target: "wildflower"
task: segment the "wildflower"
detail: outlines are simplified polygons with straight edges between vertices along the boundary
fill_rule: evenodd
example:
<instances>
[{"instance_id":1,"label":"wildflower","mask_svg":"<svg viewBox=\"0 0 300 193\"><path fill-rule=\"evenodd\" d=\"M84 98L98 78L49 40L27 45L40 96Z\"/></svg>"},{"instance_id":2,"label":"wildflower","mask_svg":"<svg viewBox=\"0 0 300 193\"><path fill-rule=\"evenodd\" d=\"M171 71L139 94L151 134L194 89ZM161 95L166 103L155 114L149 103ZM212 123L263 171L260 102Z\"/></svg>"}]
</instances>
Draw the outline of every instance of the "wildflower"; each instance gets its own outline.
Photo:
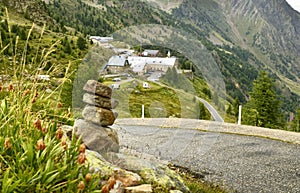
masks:
<instances>
[{"instance_id":1,"label":"wildflower","mask_svg":"<svg viewBox=\"0 0 300 193\"><path fill-rule=\"evenodd\" d=\"M64 137L62 137L61 142L62 147L66 150L67 148L66 138Z\"/></svg>"},{"instance_id":2,"label":"wildflower","mask_svg":"<svg viewBox=\"0 0 300 193\"><path fill-rule=\"evenodd\" d=\"M109 193L112 188L113 190L113 188L116 183L116 181L114 177L113 177L109 178L109 179L106 184L102 187L101 192L104 193Z\"/></svg>"},{"instance_id":3,"label":"wildflower","mask_svg":"<svg viewBox=\"0 0 300 193\"><path fill-rule=\"evenodd\" d=\"M42 132L45 134L46 134L48 130L46 129L48 128L42 128Z\"/></svg>"},{"instance_id":4,"label":"wildflower","mask_svg":"<svg viewBox=\"0 0 300 193\"><path fill-rule=\"evenodd\" d=\"M80 190L84 190L85 186L85 185L83 181L80 181L78 184L77 188Z\"/></svg>"},{"instance_id":5,"label":"wildflower","mask_svg":"<svg viewBox=\"0 0 300 193\"><path fill-rule=\"evenodd\" d=\"M62 108L62 106L63 106L61 102L59 102L57 106L58 108Z\"/></svg>"},{"instance_id":6,"label":"wildflower","mask_svg":"<svg viewBox=\"0 0 300 193\"><path fill-rule=\"evenodd\" d=\"M70 118L72 114L70 111L67 115L68 118Z\"/></svg>"},{"instance_id":7,"label":"wildflower","mask_svg":"<svg viewBox=\"0 0 300 193\"><path fill-rule=\"evenodd\" d=\"M34 123L34 127L41 131L42 131L42 124L40 119L37 119Z\"/></svg>"},{"instance_id":8,"label":"wildflower","mask_svg":"<svg viewBox=\"0 0 300 193\"><path fill-rule=\"evenodd\" d=\"M9 91L13 91L14 89L14 87L11 83L9 86Z\"/></svg>"},{"instance_id":9,"label":"wildflower","mask_svg":"<svg viewBox=\"0 0 300 193\"><path fill-rule=\"evenodd\" d=\"M88 182L92 179L92 175L89 173L85 175L87 176L85 178L86 182Z\"/></svg>"},{"instance_id":10,"label":"wildflower","mask_svg":"<svg viewBox=\"0 0 300 193\"><path fill-rule=\"evenodd\" d=\"M36 91L34 98L32 99L32 103L35 103L37 99L38 95L38 93Z\"/></svg>"},{"instance_id":11,"label":"wildflower","mask_svg":"<svg viewBox=\"0 0 300 193\"><path fill-rule=\"evenodd\" d=\"M39 139L37 142L36 147L37 150L43 150L47 147L46 146L44 142L43 139Z\"/></svg>"},{"instance_id":12,"label":"wildflower","mask_svg":"<svg viewBox=\"0 0 300 193\"><path fill-rule=\"evenodd\" d=\"M81 144L79 148L79 152L81 153L85 153L86 149L86 148L85 144Z\"/></svg>"},{"instance_id":13,"label":"wildflower","mask_svg":"<svg viewBox=\"0 0 300 193\"><path fill-rule=\"evenodd\" d=\"M6 138L4 143L4 147L7 149L11 149L12 145L11 146L10 138Z\"/></svg>"},{"instance_id":14,"label":"wildflower","mask_svg":"<svg viewBox=\"0 0 300 193\"><path fill-rule=\"evenodd\" d=\"M23 94L23 96L28 96L26 95L30 94L30 90L28 88Z\"/></svg>"},{"instance_id":15,"label":"wildflower","mask_svg":"<svg viewBox=\"0 0 300 193\"><path fill-rule=\"evenodd\" d=\"M56 132L56 137L58 140L62 138L63 137L63 133L62 128L58 128L58 130Z\"/></svg>"},{"instance_id":16,"label":"wildflower","mask_svg":"<svg viewBox=\"0 0 300 193\"><path fill-rule=\"evenodd\" d=\"M85 154L84 153L80 153L78 157L78 163L80 164L84 164L86 160L87 159Z\"/></svg>"}]
</instances>

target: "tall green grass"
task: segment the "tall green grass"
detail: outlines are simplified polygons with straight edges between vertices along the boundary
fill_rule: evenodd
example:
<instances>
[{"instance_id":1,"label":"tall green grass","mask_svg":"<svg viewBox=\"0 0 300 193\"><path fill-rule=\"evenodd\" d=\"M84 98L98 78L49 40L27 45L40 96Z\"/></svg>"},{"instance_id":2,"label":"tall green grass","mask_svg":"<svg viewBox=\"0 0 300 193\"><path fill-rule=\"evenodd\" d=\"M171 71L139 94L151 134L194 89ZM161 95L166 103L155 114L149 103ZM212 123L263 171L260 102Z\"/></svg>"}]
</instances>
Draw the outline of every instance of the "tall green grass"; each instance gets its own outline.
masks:
<instances>
[{"instance_id":1,"label":"tall green grass","mask_svg":"<svg viewBox=\"0 0 300 193\"><path fill-rule=\"evenodd\" d=\"M72 117L70 113L70 109L64 109L59 101L62 93L62 87L68 81L71 74L69 66L66 71L65 76L59 84L50 92L45 89L49 83L38 79L38 75L42 73L45 74L61 70L59 66L54 66L46 71L44 69L47 64L49 55L55 51L55 47L59 42L55 43L47 49L42 47L38 48L35 57L28 63L27 56L28 52L27 47L30 41L30 36L35 27L33 25L29 31L25 42L22 42L22 46L19 51L19 37L10 40L6 45L0 39L0 58L1 62L10 61L10 66L12 70L7 70L1 74L11 78L2 79L0 83L0 192L90 192L99 188L97 178L86 179L86 175L89 175L89 169L85 161L84 152L79 151L80 141L74 134L70 140L61 135L61 125L72 122ZM5 54L7 50L11 50L13 54L12 57ZM9 37L12 37L9 24L8 28ZM40 37L42 38L45 28L42 28ZM9 18L6 10L6 19L9 23Z\"/></svg>"}]
</instances>

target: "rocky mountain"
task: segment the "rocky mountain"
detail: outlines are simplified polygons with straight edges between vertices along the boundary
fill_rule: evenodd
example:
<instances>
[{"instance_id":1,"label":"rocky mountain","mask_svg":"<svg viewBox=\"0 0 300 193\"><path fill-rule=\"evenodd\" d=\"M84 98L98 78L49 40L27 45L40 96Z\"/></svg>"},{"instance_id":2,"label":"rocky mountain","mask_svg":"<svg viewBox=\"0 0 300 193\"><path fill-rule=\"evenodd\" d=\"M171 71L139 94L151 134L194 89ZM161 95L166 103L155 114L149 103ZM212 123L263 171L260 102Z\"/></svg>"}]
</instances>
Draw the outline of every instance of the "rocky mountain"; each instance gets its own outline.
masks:
<instances>
[{"instance_id":1,"label":"rocky mountain","mask_svg":"<svg viewBox=\"0 0 300 193\"><path fill-rule=\"evenodd\" d=\"M215 1L203 0L199 1L193 0L185 0L177 9L173 10L173 15L180 20L191 21L204 31L209 39L215 44L234 46L239 46L254 54L261 62L282 80L291 87L292 90L299 93L299 88L294 88L296 83L300 81L300 56L299 52L300 46L300 14L293 10L285 0L264 1L256 0L229 0ZM290 80L294 82L295 84L291 84ZM254 62L253 66L258 67Z\"/></svg>"},{"instance_id":2,"label":"rocky mountain","mask_svg":"<svg viewBox=\"0 0 300 193\"><path fill-rule=\"evenodd\" d=\"M239 96L242 92L244 96L248 89L245 86L249 88L249 84L243 84L243 79L247 82L252 81L251 75L254 71L267 69L277 81L278 88L279 92L284 93L282 101L293 100L292 106L297 106L297 98L294 93L300 94L299 84L300 78L300 56L299 52L300 46L300 14L291 8L289 4L284 0L265 1L255 0L227 0L217 1L203 0L199 1L193 0L186 0L177 8L173 9L172 14L177 20L182 20L196 28L211 43L220 48L230 52L237 56L245 69L246 66L248 70L237 69L233 69L233 65L237 60L227 63L229 56L222 60L224 53L219 52L215 55L217 60L221 67L226 78L226 83L228 91L235 90L233 95ZM244 76L242 79L238 76Z\"/></svg>"},{"instance_id":3,"label":"rocky mountain","mask_svg":"<svg viewBox=\"0 0 300 193\"><path fill-rule=\"evenodd\" d=\"M224 77L228 98L231 103L236 97L241 101L246 101L253 81L260 70L268 70L276 81L277 92L283 95L284 110L294 112L298 104L300 93L300 33L300 15L289 6L285 0L262 1L258 0L182 0L178 1L154 0L136 0L126 1L116 0L112 1L106 0L54 0L40 1L36 0L26 1L13 1L1 0L5 5L21 12L28 18L38 23L45 23L57 32L69 33L80 32L86 35L107 35L125 27L141 24L161 24L182 29L196 36L209 51L219 66Z\"/></svg>"}]
</instances>

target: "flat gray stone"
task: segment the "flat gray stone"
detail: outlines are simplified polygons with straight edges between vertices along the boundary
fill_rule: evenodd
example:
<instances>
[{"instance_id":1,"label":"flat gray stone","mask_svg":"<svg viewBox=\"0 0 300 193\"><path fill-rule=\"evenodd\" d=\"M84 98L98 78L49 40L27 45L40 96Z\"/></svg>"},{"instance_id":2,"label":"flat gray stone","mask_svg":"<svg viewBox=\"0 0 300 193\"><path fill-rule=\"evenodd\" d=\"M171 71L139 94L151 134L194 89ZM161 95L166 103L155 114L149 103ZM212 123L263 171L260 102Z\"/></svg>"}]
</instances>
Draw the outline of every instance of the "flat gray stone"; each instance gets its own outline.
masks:
<instances>
[{"instance_id":1,"label":"flat gray stone","mask_svg":"<svg viewBox=\"0 0 300 193\"><path fill-rule=\"evenodd\" d=\"M111 100L108 98L107 98L100 96L88 93L85 93L83 96L83 102L84 102L90 105L107 109L112 109Z\"/></svg>"},{"instance_id":2,"label":"flat gray stone","mask_svg":"<svg viewBox=\"0 0 300 193\"><path fill-rule=\"evenodd\" d=\"M88 93L85 93L83 96L83 102L87 103L87 104L103 108L108 109L115 109L118 105L119 104L118 100L114 99L111 99L96 95Z\"/></svg>"},{"instance_id":3,"label":"flat gray stone","mask_svg":"<svg viewBox=\"0 0 300 193\"><path fill-rule=\"evenodd\" d=\"M104 97L109 98L111 98L112 93L112 89L109 87L96 81L97 80L88 80L83 89L85 91L89 93Z\"/></svg>"},{"instance_id":4,"label":"flat gray stone","mask_svg":"<svg viewBox=\"0 0 300 193\"><path fill-rule=\"evenodd\" d=\"M106 109L93 106L87 105L84 109L82 113L83 118L87 121L90 122L94 123L101 126L109 126L114 124L115 119L116 119L113 111Z\"/></svg>"}]
</instances>

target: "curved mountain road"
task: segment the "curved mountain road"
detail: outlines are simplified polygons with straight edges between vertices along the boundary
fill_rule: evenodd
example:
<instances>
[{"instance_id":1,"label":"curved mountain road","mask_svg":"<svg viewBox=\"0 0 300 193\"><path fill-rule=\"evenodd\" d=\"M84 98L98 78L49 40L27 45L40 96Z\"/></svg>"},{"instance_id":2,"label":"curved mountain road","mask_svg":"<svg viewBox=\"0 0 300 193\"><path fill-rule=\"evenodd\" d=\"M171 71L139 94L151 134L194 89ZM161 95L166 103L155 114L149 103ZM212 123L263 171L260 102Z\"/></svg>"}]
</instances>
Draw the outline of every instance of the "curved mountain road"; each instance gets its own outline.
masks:
<instances>
[{"instance_id":1,"label":"curved mountain road","mask_svg":"<svg viewBox=\"0 0 300 193\"><path fill-rule=\"evenodd\" d=\"M230 191L243 192L300 192L300 134L296 133L251 127L236 127L222 123L217 124L213 122L203 122L198 120L166 119L151 119L147 120L135 119L119 119L114 127L118 129L121 146L136 150L142 154L145 153L153 155L162 160L166 160L178 165L190 168L190 169L203 175L204 180L223 185ZM251 132L264 136L282 140L286 139L292 143L252 136L229 134L227 132L240 133L251 135Z\"/></svg>"},{"instance_id":2,"label":"curved mountain road","mask_svg":"<svg viewBox=\"0 0 300 193\"><path fill-rule=\"evenodd\" d=\"M216 122L224 122L223 118L221 117L215 108L211 105L205 100L201 98L197 97L196 96L197 100L198 100L204 104L204 105L208 110Z\"/></svg>"}]
</instances>

